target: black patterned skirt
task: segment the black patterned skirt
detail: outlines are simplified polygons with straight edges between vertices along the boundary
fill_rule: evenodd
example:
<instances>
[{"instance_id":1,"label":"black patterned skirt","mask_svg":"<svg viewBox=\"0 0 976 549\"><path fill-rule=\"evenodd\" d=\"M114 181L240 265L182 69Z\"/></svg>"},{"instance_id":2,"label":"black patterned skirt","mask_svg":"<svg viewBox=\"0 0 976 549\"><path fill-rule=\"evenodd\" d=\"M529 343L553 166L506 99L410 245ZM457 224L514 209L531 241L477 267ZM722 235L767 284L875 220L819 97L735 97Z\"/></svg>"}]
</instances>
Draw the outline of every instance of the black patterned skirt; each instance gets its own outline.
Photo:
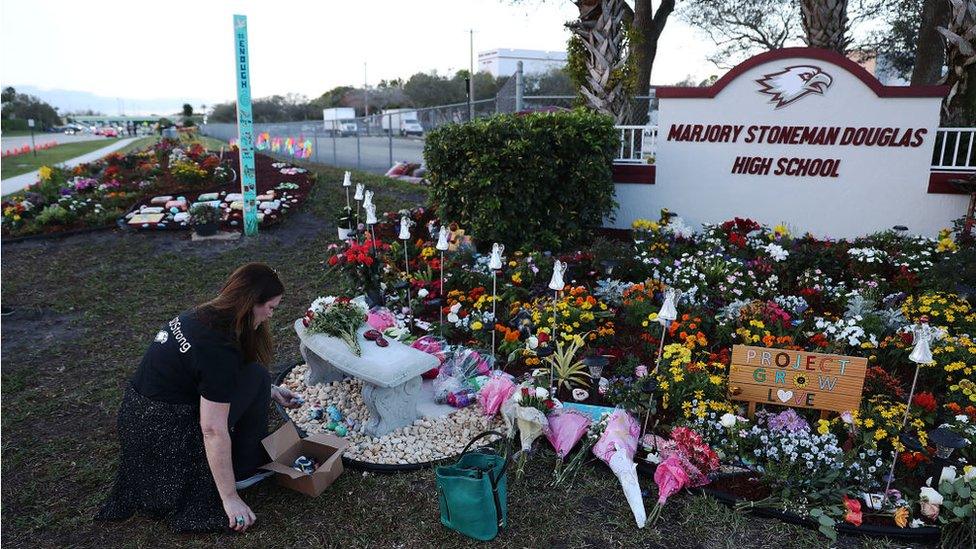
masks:
<instances>
[{"instance_id":1,"label":"black patterned skirt","mask_svg":"<svg viewBox=\"0 0 976 549\"><path fill-rule=\"evenodd\" d=\"M137 513L166 520L174 530L182 532L220 531L227 528L227 519L207 462L199 420L199 406L158 402L140 395L130 384L126 387L118 418L118 431L120 446L120 456L116 480L110 495L95 520L124 520Z\"/></svg>"}]
</instances>

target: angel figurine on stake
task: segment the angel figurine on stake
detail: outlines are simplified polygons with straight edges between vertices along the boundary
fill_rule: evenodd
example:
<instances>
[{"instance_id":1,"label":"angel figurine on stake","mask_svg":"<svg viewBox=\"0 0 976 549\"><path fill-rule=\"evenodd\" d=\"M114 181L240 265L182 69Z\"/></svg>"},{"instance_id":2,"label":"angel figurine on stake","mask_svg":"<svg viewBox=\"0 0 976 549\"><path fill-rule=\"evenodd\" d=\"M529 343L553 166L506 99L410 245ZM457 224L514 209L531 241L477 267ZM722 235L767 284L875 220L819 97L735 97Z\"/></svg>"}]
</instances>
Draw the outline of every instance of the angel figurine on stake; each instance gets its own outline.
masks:
<instances>
[{"instance_id":1,"label":"angel figurine on stake","mask_svg":"<svg viewBox=\"0 0 976 549\"><path fill-rule=\"evenodd\" d=\"M656 372L658 371L663 350L664 343L668 328L677 318L677 314L676 305L682 294L681 290L671 287L664 289L664 300L661 308L658 314L657 319L662 327L660 338L658 351L655 365L646 382L645 392L648 394L648 404L643 424L642 431L646 432L648 420L654 408L654 385L656 382Z\"/></svg>"},{"instance_id":2,"label":"angel figurine on stake","mask_svg":"<svg viewBox=\"0 0 976 549\"><path fill-rule=\"evenodd\" d=\"M556 337L558 322L558 308L559 292L563 290L565 286L563 276L567 269L567 264L557 259L554 263L552 276L548 287L554 291L553 313L554 312L552 331L552 345L556 345L557 341ZM553 368L550 368L550 391L555 395Z\"/></svg>"},{"instance_id":3,"label":"angel figurine on stake","mask_svg":"<svg viewBox=\"0 0 976 549\"><path fill-rule=\"evenodd\" d=\"M944 335L943 331L930 325L928 316L922 316L919 323L906 327L905 331L912 334L914 346L908 358L916 364L914 376L907 399L905 411L899 430L900 437L905 435L904 431L909 415L917 384L920 365L932 363L933 359L930 343L933 339L941 339ZM898 458L899 451L896 447L887 479L884 496L887 502L890 486L893 480L894 471Z\"/></svg>"},{"instance_id":4,"label":"angel figurine on stake","mask_svg":"<svg viewBox=\"0 0 976 549\"><path fill-rule=\"evenodd\" d=\"M496 344L496 331L494 327L496 320L497 281L497 271L501 269L503 264L503 259L502 254L504 253L505 245L494 242L489 260L489 268L492 274L493 287L492 296L492 356L495 356Z\"/></svg>"},{"instance_id":5,"label":"angel figurine on stake","mask_svg":"<svg viewBox=\"0 0 976 549\"><path fill-rule=\"evenodd\" d=\"M357 200L357 218L359 217L360 211L360 207L361 203L364 199L365 187L363 183L356 183L355 192L353 197L356 202Z\"/></svg>"},{"instance_id":6,"label":"angel figurine on stake","mask_svg":"<svg viewBox=\"0 0 976 549\"><path fill-rule=\"evenodd\" d=\"M435 247L440 253L440 295L446 295L444 284L444 254L450 247L449 236L450 238L450 230L446 225L441 224L438 235L438 239ZM443 309L444 305L443 302L439 308L440 324L440 334L443 338Z\"/></svg>"},{"instance_id":7,"label":"angel figurine on stake","mask_svg":"<svg viewBox=\"0 0 976 549\"><path fill-rule=\"evenodd\" d=\"M408 252L409 241L411 238L410 229L415 223L408 215L402 215L400 221L400 231L398 237L403 242L405 263L405 271L408 279L406 287L407 313L409 315L411 327L413 323L412 309L409 280L410 274Z\"/></svg>"}]
</instances>

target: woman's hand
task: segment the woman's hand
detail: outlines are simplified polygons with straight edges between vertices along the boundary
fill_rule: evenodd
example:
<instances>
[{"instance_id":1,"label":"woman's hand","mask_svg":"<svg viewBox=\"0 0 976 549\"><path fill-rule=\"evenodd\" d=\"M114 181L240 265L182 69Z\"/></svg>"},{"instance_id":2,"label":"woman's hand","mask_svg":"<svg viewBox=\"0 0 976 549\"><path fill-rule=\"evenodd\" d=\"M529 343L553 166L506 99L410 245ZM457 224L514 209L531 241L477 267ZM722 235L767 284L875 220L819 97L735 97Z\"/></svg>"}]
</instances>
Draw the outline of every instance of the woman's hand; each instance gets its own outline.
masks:
<instances>
[{"instance_id":1,"label":"woman's hand","mask_svg":"<svg viewBox=\"0 0 976 549\"><path fill-rule=\"evenodd\" d=\"M223 507L229 521L229 527L238 532L244 533L255 521L256 517L249 507L243 502L239 496L235 494L223 500Z\"/></svg>"},{"instance_id":2,"label":"woman's hand","mask_svg":"<svg viewBox=\"0 0 976 549\"><path fill-rule=\"evenodd\" d=\"M286 388L277 386L272 386L271 391L271 395L274 400L286 408L296 408L300 406L299 396Z\"/></svg>"}]
</instances>

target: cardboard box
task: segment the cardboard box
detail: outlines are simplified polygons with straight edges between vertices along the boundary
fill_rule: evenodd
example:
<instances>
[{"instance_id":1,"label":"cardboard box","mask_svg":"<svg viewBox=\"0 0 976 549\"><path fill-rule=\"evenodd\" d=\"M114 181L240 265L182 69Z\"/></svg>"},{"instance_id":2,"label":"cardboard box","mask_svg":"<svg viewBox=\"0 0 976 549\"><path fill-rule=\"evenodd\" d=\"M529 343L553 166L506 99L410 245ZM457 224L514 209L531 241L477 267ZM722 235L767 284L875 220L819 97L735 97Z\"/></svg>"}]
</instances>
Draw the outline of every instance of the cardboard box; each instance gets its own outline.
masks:
<instances>
[{"instance_id":1,"label":"cardboard box","mask_svg":"<svg viewBox=\"0 0 976 549\"><path fill-rule=\"evenodd\" d=\"M349 445L345 439L333 435L322 433L314 434L302 439L293 423L289 422L261 441L264 447L273 461L260 468L276 472L275 477L280 485L313 497L318 496L343 473L342 455ZM320 464L310 476L292 467L295 459L302 455L315 459Z\"/></svg>"}]
</instances>

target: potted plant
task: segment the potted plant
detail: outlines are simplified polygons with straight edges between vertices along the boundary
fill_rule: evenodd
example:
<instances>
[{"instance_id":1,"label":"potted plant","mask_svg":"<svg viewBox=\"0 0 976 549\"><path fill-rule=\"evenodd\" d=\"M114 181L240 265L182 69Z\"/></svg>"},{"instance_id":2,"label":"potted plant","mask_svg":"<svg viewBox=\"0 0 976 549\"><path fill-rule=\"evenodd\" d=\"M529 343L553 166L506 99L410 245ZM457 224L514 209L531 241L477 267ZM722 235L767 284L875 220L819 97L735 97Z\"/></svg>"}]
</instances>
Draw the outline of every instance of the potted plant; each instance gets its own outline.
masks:
<instances>
[{"instance_id":1,"label":"potted plant","mask_svg":"<svg viewBox=\"0 0 976 549\"><path fill-rule=\"evenodd\" d=\"M221 212L220 208L205 204L197 204L190 208L190 225L194 227L195 232L200 236L211 236L216 234L221 217Z\"/></svg>"}]
</instances>

